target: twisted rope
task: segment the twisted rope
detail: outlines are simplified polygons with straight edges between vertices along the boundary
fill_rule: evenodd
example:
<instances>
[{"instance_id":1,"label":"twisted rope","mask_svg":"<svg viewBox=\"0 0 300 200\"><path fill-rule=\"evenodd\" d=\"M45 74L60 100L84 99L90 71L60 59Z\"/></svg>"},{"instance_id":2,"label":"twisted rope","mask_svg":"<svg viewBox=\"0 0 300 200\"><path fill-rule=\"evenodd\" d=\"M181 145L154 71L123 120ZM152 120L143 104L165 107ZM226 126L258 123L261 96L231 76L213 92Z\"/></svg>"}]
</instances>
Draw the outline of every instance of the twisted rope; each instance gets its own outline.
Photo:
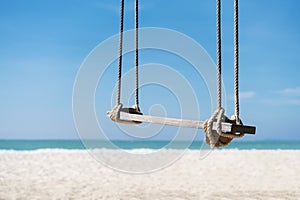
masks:
<instances>
[{"instance_id":1,"label":"twisted rope","mask_svg":"<svg viewBox=\"0 0 300 200\"><path fill-rule=\"evenodd\" d=\"M242 123L240 121L239 114L240 110L239 109L239 17L238 0L234 0L234 90L235 108L235 117L238 123Z\"/></svg>"},{"instance_id":2,"label":"twisted rope","mask_svg":"<svg viewBox=\"0 0 300 200\"><path fill-rule=\"evenodd\" d=\"M244 134L228 133L223 133L222 130L222 122L226 121L230 122L234 124L235 123L235 119L229 120L224 114L225 110L222 108L218 110L211 116L211 117L204 122L204 129L206 136L206 143L210 145L211 148L216 148L223 147L229 144L232 140L236 138L240 138L244 136ZM216 128L214 131L213 127L215 121L216 123Z\"/></svg>"},{"instance_id":3,"label":"twisted rope","mask_svg":"<svg viewBox=\"0 0 300 200\"><path fill-rule=\"evenodd\" d=\"M244 134L228 133L222 133L222 122L226 121L234 124L238 123L239 124L243 124L239 118L239 79L238 75L239 71L239 49L238 26L238 0L234 0L234 40L235 41L234 48L234 82L235 104L235 115L232 119L228 119L224 114L225 111L222 107L222 59L221 54L222 56L221 47L222 49L221 42L221 0L216 0L216 15L217 47L217 76L218 94L217 111L208 119L204 123L204 129L206 136L206 143L210 144L211 148L215 148L222 147L227 145L235 138L240 138L244 136ZM216 130L213 129L214 122L216 122Z\"/></svg>"},{"instance_id":4,"label":"twisted rope","mask_svg":"<svg viewBox=\"0 0 300 200\"><path fill-rule=\"evenodd\" d=\"M135 0L135 66L136 72L135 74L136 78L135 99L135 106L138 110L139 108L139 73L138 69L139 65L139 49L138 41L139 37L138 30L139 26L138 19L138 0Z\"/></svg>"},{"instance_id":5,"label":"twisted rope","mask_svg":"<svg viewBox=\"0 0 300 200\"><path fill-rule=\"evenodd\" d=\"M121 93L121 85L122 67L122 63L123 45L123 36L124 18L124 0L121 0L120 3L120 28L119 45L119 55L118 72L118 85L117 96L116 103L118 106L121 102L120 103Z\"/></svg>"},{"instance_id":6,"label":"twisted rope","mask_svg":"<svg viewBox=\"0 0 300 200\"><path fill-rule=\"evenodd\" d=\"M227 145L231 142L232 138L226 136L224 137L225 134L222 133L222 122L225 116L224 115L224 109L222 108L218 110L209 118L209 119L205 121L204 125L204 129L206 134L206 143L210 145L211 148L216 148L223 147ZM213 130L213 124L217 119L216 126L217 124L216 130Z\"/></svg>"},{"instance_id":7,"label":"twisted rope","mask_svg":"<svg viewBox=\"0 0 300 200\"><path fill-rule=\"evenodd\" d=\"M222 79L221 81L222 73L222 59L221 54L222 56L221 47L221 0L217 0L216 3L216 20L217 40L217 84L218 86L217 91L218 99L217 106L218 110L220 110L222 106Z\"/></svg>"}]
</instances>

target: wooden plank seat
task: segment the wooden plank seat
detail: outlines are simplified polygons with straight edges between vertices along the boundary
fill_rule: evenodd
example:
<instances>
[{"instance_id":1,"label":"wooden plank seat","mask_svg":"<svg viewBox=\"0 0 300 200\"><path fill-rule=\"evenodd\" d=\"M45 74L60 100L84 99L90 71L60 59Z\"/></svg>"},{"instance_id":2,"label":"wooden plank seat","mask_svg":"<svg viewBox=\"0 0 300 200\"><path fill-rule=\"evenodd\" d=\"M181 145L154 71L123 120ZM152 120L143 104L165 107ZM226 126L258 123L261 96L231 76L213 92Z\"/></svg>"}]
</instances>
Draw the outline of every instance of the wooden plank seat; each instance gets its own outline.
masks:
<instances>
[{"instance_id":1,"label":"wooden plank seat","mask_svg":"<svg viewBox=\"0 0 300 200\"><path fill-rule=\"evenodd\" d=\"M132 124L149 123L160 124L172 126L177 126L190 128L203 129L204 127L204 121L194 120L190 120L174 118L170 118L154 116L144 115L140 114L136 114L128 112L123 112L122 109L119 113L119 115L118 119L112 121L115 121L121 123ZM230 133L251 134L255 134L256 130L255 126L238 125L226 122L222 122L222 132L225 133ZM216 130L217 125L215 121L212 129ZM108 112L109 117L110 116L111 112Z\"/></svg>"}]
</instances>

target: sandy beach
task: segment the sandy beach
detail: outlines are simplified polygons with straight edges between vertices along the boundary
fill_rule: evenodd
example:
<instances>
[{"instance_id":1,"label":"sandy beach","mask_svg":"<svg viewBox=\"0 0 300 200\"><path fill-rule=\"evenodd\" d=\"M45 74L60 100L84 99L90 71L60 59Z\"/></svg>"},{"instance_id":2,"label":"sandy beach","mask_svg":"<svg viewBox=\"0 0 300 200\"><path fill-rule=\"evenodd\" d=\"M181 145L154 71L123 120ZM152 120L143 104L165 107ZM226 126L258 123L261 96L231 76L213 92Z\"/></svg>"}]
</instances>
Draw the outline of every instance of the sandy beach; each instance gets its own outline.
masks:
<instances>
[{"instance_id":1,"label":"sandy beach","mask_svg":"<svg viewBox=\"0 0 300 200\"><path fill-rule=\"evenodd\" d=\"M300 199L300 151L286 150L221 150L213 151L204 159L199 159L199 151L189 150L178 160L167 168L151 173L137 175L119 172L101 164L92 157L87 151L79 150L37 150L35 151L0 151L0 199L171 199L271 199ZM112 150L106 152L109 156Z\"/></svg>"}]
</instances>

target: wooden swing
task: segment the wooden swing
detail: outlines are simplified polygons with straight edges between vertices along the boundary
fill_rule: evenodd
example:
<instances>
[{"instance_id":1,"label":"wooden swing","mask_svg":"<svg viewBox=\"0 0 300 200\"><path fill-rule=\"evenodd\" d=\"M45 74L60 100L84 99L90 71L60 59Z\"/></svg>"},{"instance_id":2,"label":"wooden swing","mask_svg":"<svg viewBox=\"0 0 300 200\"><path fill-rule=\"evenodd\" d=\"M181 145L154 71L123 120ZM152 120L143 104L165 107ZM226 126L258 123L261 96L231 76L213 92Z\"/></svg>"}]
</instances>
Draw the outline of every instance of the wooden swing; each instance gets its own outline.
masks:
<instances>
[{"instance_id":1,"label":"wooden swing","mask_svg":"<svg viewBox=\"0 0 300 200\"><path fill-rule=\"evenodd\" d=\"M139 62L138 55L139 57L138 42L138 0L135 0L135 67L136 71L135 106L128 108L124 108L120 101L121 91L122 65L123 43L124 8L124 0L121 0L120 7L120 31L118 77L118 86L116 106L106 114L115 122L136 125L143 123L151 123L192 128L200 129L204 129L206 136L206 142L213 148L225 146L231 142L235 138L240 138L247 134L255 134L257 128L253 126L244 126L239 117L239 80L238 76L239 70L239 55L238 22L238 0L234 0L234 39L235 43L234 54L234 80L235 102L235 115L230 119L224 115L224 109L222 108L221 89L222 85L221 80L222 67L221 62L221 0L217 0L216 10L217 14L217 62L218 72L217 76L218 80L218 107L215 113L210 118L205 121L191 120L143 115L139 107L139 75L138 70Z\"/></svg>"}]
</instances>

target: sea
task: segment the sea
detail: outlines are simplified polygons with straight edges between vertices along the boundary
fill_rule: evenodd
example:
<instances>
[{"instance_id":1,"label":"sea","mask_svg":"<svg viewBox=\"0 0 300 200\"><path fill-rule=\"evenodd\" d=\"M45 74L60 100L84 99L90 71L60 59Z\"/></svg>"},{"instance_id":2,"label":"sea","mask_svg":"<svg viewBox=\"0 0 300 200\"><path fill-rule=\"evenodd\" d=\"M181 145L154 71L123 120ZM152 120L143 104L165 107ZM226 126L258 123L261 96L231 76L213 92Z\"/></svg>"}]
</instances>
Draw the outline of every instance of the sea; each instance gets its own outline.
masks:
<instances>
[{"instance_id":1,"label":"sea","mask_svg":"<svg viewBox=\"0 0 300 200\"><path fill-rule=\"evenodd\" d=\"M83 142L79 140L0 140L0 150L6 150L27 151L43 149L64 149L81 150L93 148L110 149L122 149L126 150L137 149L160 149L164 148L177 149L185 149L198 150L202 148L203 141L193 141L192 143L188 143L183 141L121 141L95 141ZM300 141L234 141L226 147L221 149L253 150L300 150ZM204 146L204 148L209 148L209 145ZM172 143L172 145L168 144Z\"/></svg>"}]
</instances>

